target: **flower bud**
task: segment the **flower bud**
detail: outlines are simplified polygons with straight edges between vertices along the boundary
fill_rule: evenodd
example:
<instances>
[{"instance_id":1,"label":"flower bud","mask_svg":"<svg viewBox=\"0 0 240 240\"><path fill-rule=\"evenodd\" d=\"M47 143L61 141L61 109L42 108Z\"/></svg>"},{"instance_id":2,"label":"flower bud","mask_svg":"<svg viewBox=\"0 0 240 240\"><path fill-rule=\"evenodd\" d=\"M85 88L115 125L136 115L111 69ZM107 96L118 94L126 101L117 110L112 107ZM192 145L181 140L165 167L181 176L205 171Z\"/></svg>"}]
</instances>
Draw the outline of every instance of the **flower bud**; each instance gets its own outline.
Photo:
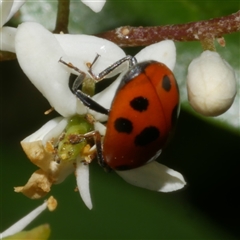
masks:
<instances>
[{"instance_id":1,"label":"flower bud","mask_svg":"<svg viewBox=\"0 0 240 240\"><path fill-rule=\"evenodd\" d=\"M236 76L234 71L230 65L223 59L221 57L218 53L207 50L203 52L200 56L192 61L189 66L188 71L187 82L188 98L191 105L195 110L203 115L208 116L216 116L221 114L228 110L232 104L236 93Z\"/></svg>"}]
</instances>

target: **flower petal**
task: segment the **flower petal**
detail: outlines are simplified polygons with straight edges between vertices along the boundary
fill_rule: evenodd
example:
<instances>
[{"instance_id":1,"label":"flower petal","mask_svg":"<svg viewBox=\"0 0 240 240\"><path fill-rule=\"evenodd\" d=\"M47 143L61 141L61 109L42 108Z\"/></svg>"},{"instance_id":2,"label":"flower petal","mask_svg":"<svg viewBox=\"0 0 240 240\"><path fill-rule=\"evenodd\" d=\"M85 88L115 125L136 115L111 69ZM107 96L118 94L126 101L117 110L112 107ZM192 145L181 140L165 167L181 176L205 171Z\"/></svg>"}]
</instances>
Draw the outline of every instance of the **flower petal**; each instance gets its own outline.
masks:
<instances>
[{"instance_id":1,"label":"flower petal","mask_svg":"<svg viewBox=\"0 0 240 240\"><path fill-rule=\"evenodd\" d=\"M86 35L82 34L77 35L67 34L56 34L54 35L62 48L69 58L68 58L74 66L78 67L82 71L88 73L89 68L87 67L86 63L92 63L98 54L100 55L99 59L95 62L93 66L93 70L94 74L98 75L101 71L105 70L109 66L125 56L124 51L114 43L104 39L93 36ZM114 74L108 75L111 76L115 75L121 71L119 68L118 71L114 71Z\"/></svg>"},{"instance_id":2,"label":"flower petal","mask_svg":"<svg viewBox=\"0 0 240 240\"><path fill-rule=\"evenodd\" d=\"M16 28L8 27L2 27L4 28L0 28L0 33L1 39L0 50L3 51L14 52L15 54L15 42Z\"/></svg>"},{"instance_id":3,"label":"flower petal","mask_svg":"<svg viewBox=\"0 0 240 240\"><path fill-rule=\"evenodd\" d=\"M85 0L81 0L82 2L95 12L100 12L105 4L106 0L101 0L95 1L97 0L93 1Z\"/></svg>"},{"instance_id":4,"label":"flower petal","mask_svg":"<svg viewBox=\"0 0 240 240\"><path fill-rule=\"evenodd\" d=\"M10 19L19 9L25 2L25 0L17 1L11 1L7 0L9 1L0 1L0 11L1 15L0 20L0 27L2 27L5 23L9 21Z\"/></svg>"},{"instance_id":5,"label":"flower petal","mask_svg":"<svg viewBox=\"0 0 240 240\"><path fill-rule=\"evenodd\" d=\"M77 159L76 176L78 189L81 197L86 206L91 210L92 208L92 203L89 188L89 166L88 164L84 164L80 158Z\"/></svg>"},{"instance_id":6,"label":"flower petal","mask_svg":"<svg viewBox=\"0 0 240 240\"><path fill-rule=\"evenodd\" d=\"M10 14L14 1L0 1L0 11L1 15L0 20L0 27L1 27L7 22L10 15Z\"/></svg>"},{"instance_id":7,"label":"flower petal","mask_svg":"<svg viewBox=\"0 0 240 240\"><path fill-rule=\"evenodd\" d=\"M138 168L126 171L116 171L124 180L133 185L151 190L161 192L169 192L178 190L182 188L183 188L186 183L182 175L179 173L155 161Z\"/></svg>"},{"instance_id":8,"label":"flower petal","mask_svg":"<svg viewBox=\"0 0 240 240\"><path fill-rule=\"evenodd\" d=\"M50 190L53 182L52 181L50 177L49 179L48 173L43 171L42 169L38 169L38 170L34 172L28 181L25 185L26 186L16 187L15 186L14 191L19 193L20 192L24 194L26 196L32 199L38 199L45 196Z\"/></svg>"},{"instance_id":9,"label":"flower petal","mask_svg":"<svg viewBox=\"0 0 240 240\"><path fill-rule=\"evenodd\" d=\"M2 233L1 234L1 239L6 237L17 233L21 231L30 223L40 214L45 210L47 209L48 202L47 201L43 201L45 202L39 206L29 213L24 217L18 221L13 225Z\"/></svg>"},{"instance_id":10,"label":"flower petal","mask_svg":"<svg viewBox=\"0 0 240 240\"><path fill-rule=\"evenodd\" d=\"M104 136L106 132L106 126L101 123L97 121L94 123L94 129L99 132L102 136Z\"/></svg>"},{"instance_id":11,"label":"flower petal","mask_svg":"<svg viewBox=\"0 0 240 240\"><path fill-rule=\"evenodd\" d=\"M53 34L48 31L38 23L24 23L19 26L16 35L16 52L19 63L25 73L32 82L47 99L52 107L63 116L70 116L75 114L79 105L81 105L80 112L85 113L86 109L76 98L69 89L68 82L70 73L58 62L60 58L66 56L63 50L56 39Z\"/></svg>"},{"instance_id":12,"label":"flower petal","mask_svg":"<svg viewBox=\"0 0 240 240\"><path fill-rule=\"evenodd\" d=\"M59 117L48 122L44 125L37 131L21 141L21 145L24 151L32 163L33 163L43 170L43 171L47 173L48 178L51 179L52 183L57 184L61 182L70 174L74 171L74 167L72 161L62 161L59 163L55 161L54 156L55 153L52 144L56 142L68 123L68 119Z\"/></svg>"},{"instance_id":13,"label":"flower petal","mask_svg":"<svg viewBox=\"0 0 240 240\"><path fill-rule=\"evenodd\" d=\"M68 123L68 118L57 117L49 121L36 132L38 132L41 130L46 133L42 139L43 141L44 146L48 141L52 141L52 139L58 139L59 137L62 133L66 127ZM47 130L48 128L48 132Z\"/></svg>"},{"instance_id":14,"label":"flower petal","mask_svg":"<svg viewBox=\"0 0 240 240\"><path fill-rule=\"evenodd\" d=\"M32 134L27 137L21 141L24 142L31 142L39 140L43 140L46 135L47 134L58 125L61 121L66 122L65 124L67 125L67 121L63 120L64 118L60 117L57 117L49 121L45 124L39 129ZM65 127L63 127L62 131L60 129L59 133L60 135Z\"/></svg>"},{"instance_id":15,"label":"flower petal","mask_svg":"<svg viewBox=\"0 0 240 240\"><path fill-rule=\"evenodd\" d=\"M169 69L173 70L176 60L176 48L174 42L171 40L165 40L157 43L153 44L152 44L144 48L135 56L139 63L140 62L149 60L153 60L164 63Z\"/></svg>"},{"instance_id":16,"label":"flower petal","mask_svg":"<svg viewBox=\"0 0 240 240\"><path fill-rule=\"evenodd\" d=\"M49 211L54 211L57 206L57 200L52 196L50 196L47 201L43 201L45 202L39 206L22 218L6 230L4 232L0 233L1 239L11 236L10 239L41 239L39 238L33 238L36 237L44 237L44 239L48 239L47 238L50 234L50 230L48 225L42 225L38 227L27 232L19 232L21 231L28 225L38 216L45 210L46 210L48 207Z\"/></svg>"},{"instance_id":17,"label":"flower petal","mask_svg":"<svg viewBox=\"0 0 240 240\"><path fill-rule=\"evenodd\" d=\"M35 239L48 240L51 232L49 224L44 224L42 225L41 225L32 229L25 231L24 230L15 234L10 234L11 236L7 238L8 240L25 239Z\"/></svg>"}]
</instances>

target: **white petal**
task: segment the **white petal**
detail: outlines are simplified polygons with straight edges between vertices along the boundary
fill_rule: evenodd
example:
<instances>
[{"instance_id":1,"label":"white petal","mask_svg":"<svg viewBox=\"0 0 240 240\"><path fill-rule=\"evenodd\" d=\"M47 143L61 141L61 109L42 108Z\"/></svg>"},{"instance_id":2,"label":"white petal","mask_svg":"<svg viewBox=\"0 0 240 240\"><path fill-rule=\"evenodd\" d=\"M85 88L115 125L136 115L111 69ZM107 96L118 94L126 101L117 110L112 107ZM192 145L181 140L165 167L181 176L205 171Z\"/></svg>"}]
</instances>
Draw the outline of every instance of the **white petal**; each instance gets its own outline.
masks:
<instances>
[{"instance_id":1,"label":"white petal","mask_svg":"<svg viewBox=\"0 0 240 240\"><path fill-rule=\"evenodd\" d=\"M0 14L1 12L0 21L0 27L2 27L8 20L9 14L10 16L11 9L13 5L13 2L15 1L3 1L1 0L0 3Z\"/></svg>"},{"instance_id":2,"label":"white petal","mask_svg":"<svg viewBox=\"0 0 240 240\"><path fill-rule=\"evenodd\" d=\"M140 62L148 60L153 60L164 63L167 66L172 70L174 68L176 60L176 48L174 42L170 40L165 40L154 44L152 44L142 49L135 57L137 58L138 62Z\"/></svg>"},{"instance_id":3,"label":"white petal","mask_svg":"<svg viewBox=\"0 0 240 240\"><path fill-rule=\"evenodd\" d=\"M100 131L99 132L103 137L105 135L106 131L106 126L101 123L97 121L94 123L94 128L96 131Z\"/></svg>"},{"instance_id":4,"label":"white petal","mask_svg":"<svg viewBox=\"0 0 240 240\"><path fill-rule=\"evenodd\" d=\"M8 17L7 21L11 19L9 18L13 18L12 17L21 7L26 1L27 0L19 0L21 1L17 0L14 0L13 3L11 10Z\"/></svg>"},{"instance_id":5,"label":"white petal","mask_svg":"<svg viewBox=\"0 0 240 240\"><path fill-rule=\"evenodd\" d=\"M77 159L76 176L78 189L81 197L86 206L91 210L92 208L92 204L89 187L89 165L82 162L81 159Z\"/></svg>"},{"instance_id":6,"label":"white petal","mask_svg":"<svg viewBox=\"0 0 240 240\"><path fill-rule=\"evenodd\" d=\"M49 127L49 130L46 134L43 139L43 144L45 145L47 141L50 141L52 139L58 139L59 137L66 127L68 123L68 118L64 118L58 117L56 118L50 121L54 121L55 120L57 123L58 119L61 119L51 130ZM47 124L50 125L49 122ZM45 127L46 125L46 124L44 125Z\"/></svg>"},{"instance_id":7,"label":"white petal","mask_svg":"<svg viewBox=\"0 0 240 240\"><path fill-rule=\"evenodd\" d=\"M49 121L45 124L38 130L21 141L27 142L31 142L41 140L43 140L46 135L60 123L63 119L62 117L58 117ZM60 131L59 136L61 133ZM64 126L63 130L65 128Z\"/></svg>"},{"instance_id":8,"label":"white petal","mask_svg":"<svg viewBox=\"0 0 240 240\"><path fill-rule=\"evenodd\" d=\"M88 67L87 69L86 63L92 63L98 53L100 56L97 61L93 66L93 70L94 74L98 75L101 71L105 70L109 66L125 56L125 54L123 50L115 44L107 40L93 36L86 35L80 34L82 35L59 34L55 34L55 36L60 45L68 56L71 63L80 69L81 71L88 72ZM114 71L115 75L121 71L119 68L118 71ZM112 74L108 76L114 76Z\"/></svg>"},{"instance_id":9,"label":"white petal","mask_svg":"<svg viewBox=\"0 0 240 240\"><path fill-rule=\"evenodd\" d=\"M0 28L0 33L1 39L0 50L4 51L13 52L15 53L15 42L16 28L8 27L2 27L4 28Z\"/></svg>"},{"instance_id":10,"label":"white petal","mask_svg":"<svg viewBox=\"0 0 240 240\"><path fill-rule=\"evenodd\" d=\"M48 31L38 23L23 23L18 27L16 35L16 52L19 63L25 73L32 82L47 99L52 107L63 116L67 117L75 114L80 103L72 93L69 88L68 83L70 73L58 62L60 58L65 56L65 53L52 33ZM81 113L86 113L86 108L82 104Z\"/></svg>"},{"instance_id":11,"label":"white petal","mask_svg":"<svg viewBox=\"0 0 240 240\"><path fill-rule=\"evenodd\" d=\"M100 12L102 9L106 1L107 0L96 0L98 1L94 0L81 0L82 2L95 12Z\"/></svg>"},{"instance_id":12,"label":"white petal","mask_svg":"<svg viewBox=\"0 0 240 240\"><path fill-rule=\"evenodd\" d=\"M25 0L17 1L11 1L7 0L9 1L0 1L0 11L1 15L0 20L0 27L2 27L5 23L9 21L10 19L19 9L25 2Z\"/></svg>"},{"instance_id":13,"label":"white petal","mask_svg":"<svg viewBox=\"0 0 240 240\"><path fill-rule=\"evenodd\" d=\"M54 160L54 155L52 151L52 146L47 145L51 142L54 144L58 141L59 137L62 133L66 127L68 123L68 118L57 117L49 121L45 124L38 130L32 134L21 141L21 144L26 154L31 161L45 172L48 174L49 179L55 184L61 183L66 177L74 171L73 162L69 161L62 161L59 163Z\"/></svg>"},{"instance_id":14,"label":"white petal","mask_svg":"<svg viewBox=\"0 0 240 240\"><path fill-rule=\"evenodd\" d=\"M46 209L47 209L48 203L46 200L44 203L32 211L27 215L21 219L9 228L2 233L0 234L1 238L1 239L12 235L17 233L21 231L29 224L41 213Z\"/></svg>"},{"instance_id":15,"label":"white petal","mask_svg":"<svg viewBox=\"0 0 240 240\"><path fill-rule=\"evenodd\" d=\"M155 161L138 168L126 171L116 171L124 180L133 185L151 190L155 191L164 192L169 192L178 190L182 188L183 188L186 183L182 175L179 173Z\"/></svg>"}]
</instances>

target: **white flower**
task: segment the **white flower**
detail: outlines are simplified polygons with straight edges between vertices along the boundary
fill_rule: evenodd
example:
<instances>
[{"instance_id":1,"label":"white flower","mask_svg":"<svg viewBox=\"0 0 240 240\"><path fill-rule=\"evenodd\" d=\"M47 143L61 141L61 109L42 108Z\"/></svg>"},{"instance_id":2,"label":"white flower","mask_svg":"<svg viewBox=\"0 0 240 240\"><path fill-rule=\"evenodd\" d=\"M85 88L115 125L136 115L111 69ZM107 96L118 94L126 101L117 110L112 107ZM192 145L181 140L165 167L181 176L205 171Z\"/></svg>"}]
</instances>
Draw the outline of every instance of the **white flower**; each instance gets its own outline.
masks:
<instances>
[{"instance_id":1,"label":"white flower","mask_svg":"<svg viewBox=\"0 0 240 240\"><path fill-rule=\"evenodd\" d=\"M100 12L105 4L106 0L81 0L81 1L95 12Z\"/></svg>"},{"instance_id":2,"label":"white flower","mask_svg":"<svg viewBox=\"0 0 240 240\"><path fill-rule=\"evenodd\" d=\"M71 116L75 114L82 114L86 113L86 108L77 100L68 87L68 81L70 73L70 69L59 63L60 58L77 66L83 71L87 72L88 69L86 63L90 62L91 63L96 56L97 53L101 55L101 60L94 67L94 71L99 72L104 69L111 63L125 56L124 52L114 44L106 40L91 36L84 35L52 34L39 24L35 23L23 23L18 27L15 40L15 47L18 60L21 67L31 81L48 100L55 110L65 117Z\"/></svg>"},{"instance_id":3,"label":"white flower","mask_svg":"<svg viewBox=\"0 0 240 240\"><path fill-rule=\"evenodd\" d=\"M187 83L188 95L189 101L192 107L198 112L206 116L216 116L221 114L228 110L232 104L234 100L236 93L236 76L234 71L230 65L223 59L221 57L218 53L207 50L202 53L199 57L193 60L189 66L188 70Z\"/></svg>"},{"instance_id":4,"label":"white flower","mask_svg":"<svg viewBox=\"0 0 240 240\"><path fill-rule=\"evenodd\" d=\"M66 162L62 161L61 164L57 163L54 158L54 145L60 135L64 130L68 122L68 119L60 117L58 117L52 120L51 120L44 125L37 131L21 141L21 144L23 149L31 161L40 168L34 172L26 185L19 187L15 187L15 192L21 192L28 197L33 199L37 199L46 195L50 190L52 184L56 184L62 182L68 175L74 171L73 163L65 161Z\"/></svg>"},{"instance_id":5,"label":"white flower","mask_svg":"<svg viewBox=\"0 0 240 240\"><path fill-rule=\"evenodd\" d=\"M100 131L101 135L105 134L105 127L99 122L107 120L107 116L89 110L73 95L68 86L68 81L71 70L62 64L58 62L60 58L71 63L86 73L88 72L87 63L91 63L98 53L101 56L93 67L93 72L97 74L118 60L124 57L125 53L116 45L106 40L98 38L92 36L80 35L61 34L55 35L49 32L40 25L36 23L24 23L19 26L16 33L15 44L16 53L20 66L32 82L50 102L51 106L63 116L67 118L59 118L52 120L32 135L23 140L21 143L31 161L40 167L40 173L43 175L44 183L49 188L43 189L42 195L46 194L50 189L51 184L60 182L70 173L74 170L73 163L76 163L76 172L78 188L85 204L91 209L92 205L89 189L89 166L82 163L84 156L79 156L73 161L64 161L57 163L54 159L50 142L56 141L64 130L68 117L78 114L85 115L88 111L97 120L94 124L94 129ZM165 192L177 190L184 186L185 182L181 174L156 162L152 162L139 168L127 171L116 171L120 176L131 184L152 190ZM175 46L173 42L169 40L157 43L145 48L136 55L137 61L152 60L159 61L164 63L172 70L175 64L176 54ZM109 108L122 76L127 69L127 64L116 69L111 75L121 73L119 77L106 89L93 97L95 101L107 108ZM33 182L39 181L39 174L37 177ZM35 196L33 192L29 194Z\"/></svg>"}]
</instances>

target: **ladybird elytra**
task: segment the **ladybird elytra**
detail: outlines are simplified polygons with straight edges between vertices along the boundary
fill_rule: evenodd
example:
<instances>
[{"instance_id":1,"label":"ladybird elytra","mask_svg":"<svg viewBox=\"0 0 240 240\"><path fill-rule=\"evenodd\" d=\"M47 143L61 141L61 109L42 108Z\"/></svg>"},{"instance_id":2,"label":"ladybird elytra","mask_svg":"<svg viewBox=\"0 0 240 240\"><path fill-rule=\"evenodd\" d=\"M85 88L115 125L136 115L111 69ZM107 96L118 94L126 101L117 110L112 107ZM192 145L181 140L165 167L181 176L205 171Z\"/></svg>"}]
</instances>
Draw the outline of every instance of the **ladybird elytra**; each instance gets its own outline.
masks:
<instances>
[{"instance_id":1,"label":"ladybird elytra","mask_svg":"<svg viewBox=\"0 0 240 240\"><path fill-rule=\"evenodd\" d=\"M166 122L170 124L169 128L174 127L179 111L179 92L178 85L174 76L171 70L168 68L162 63L155 62L157 63L153 63L149 65L148 66L145 70L146 76L148 76L154 87L155 88L160 100L166 120Z\"/></svg>"},{"instance_id":2,"label":"ladybird elytra","mask_svg":"<svg viewBox=\"0 0 240 240\"><path fill-rule=\"evenodd\" d=\"M172 127L172 119L176 117L176 108L179 102L179 96L176 82L172 73L164 64L152 61L148 61L136 65L123 78L112 104L110 110L106 134L103 143L103 157L108 165L113 169L124 170L134 168L142 165L155 156L164 145L168 138Z\"/></svg>"},{"instance_id":3,"label":"ladybird elytra","mask_svg":"<svg viewBox=\"0 0 240 240\"><path fill-rule=\"evenodd\" d=\"M73 86L72 91L82 102L86 106L95 111L108 115L108 120L106 124L106 133L101 144L101 137L99 132L95 130L95 134L91 133L91 136L95 136L95 140L99 164L106 169L122 170L126 170L138 167L145 164L159 156L161 150L165 145L169 138L175 125L179 111L179 92L177 83L172 72L167 66L162 63L154 61L148 61L137 63L135 57L127 56L112 65L97 75L92 74L92 67L98 58L98 54L89 68L89 72L96 81L101 80L125 61L129 61L129 70L123 77L112 101L110 109L105 108L77 88L86 75L71 64L61 61L64 64L76 70L80 73Z\"/></svg>"}]
</instances>

